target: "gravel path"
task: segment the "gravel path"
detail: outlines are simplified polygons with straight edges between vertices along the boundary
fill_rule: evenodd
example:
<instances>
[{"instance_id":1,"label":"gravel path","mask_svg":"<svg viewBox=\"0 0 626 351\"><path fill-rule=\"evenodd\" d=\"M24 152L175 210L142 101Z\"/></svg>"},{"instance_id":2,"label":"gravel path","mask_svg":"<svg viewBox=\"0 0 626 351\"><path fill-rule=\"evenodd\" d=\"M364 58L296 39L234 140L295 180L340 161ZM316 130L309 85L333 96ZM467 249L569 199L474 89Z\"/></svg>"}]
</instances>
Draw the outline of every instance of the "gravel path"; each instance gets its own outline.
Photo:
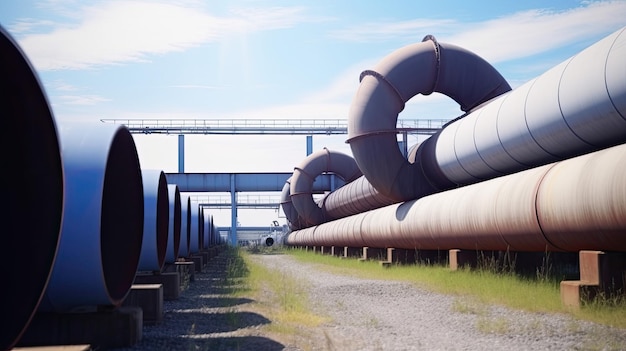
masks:
<instances>
[{"instance_id":1,"label":"gravel path","mask_svg":"<svg viewBox=\"0 0 626 351\"><path fill-rule=\"evenodd\" d=\"M331 321L305 335L311 340L279 340L262 326L272 323L265 317L248 309L254 302L248 299L224 298L224 273L227 259L224 253L212 261L210 272L196 275L196 279L178 300L165 302L165 317L162 324L144 327L143 340L131 350L378 350L626 350L626 330L610 328L586 322L578 321L564 315L530 313L515 311L506 308L482 305L462 298L438 294L419 289L408 283L364 279L337 275L322 271L314 265L301 263L287 255L254 255L253 259L274 271L293 276L308 286L309 299L315 314L329 317Z\"/></svg>"}]
</instances>

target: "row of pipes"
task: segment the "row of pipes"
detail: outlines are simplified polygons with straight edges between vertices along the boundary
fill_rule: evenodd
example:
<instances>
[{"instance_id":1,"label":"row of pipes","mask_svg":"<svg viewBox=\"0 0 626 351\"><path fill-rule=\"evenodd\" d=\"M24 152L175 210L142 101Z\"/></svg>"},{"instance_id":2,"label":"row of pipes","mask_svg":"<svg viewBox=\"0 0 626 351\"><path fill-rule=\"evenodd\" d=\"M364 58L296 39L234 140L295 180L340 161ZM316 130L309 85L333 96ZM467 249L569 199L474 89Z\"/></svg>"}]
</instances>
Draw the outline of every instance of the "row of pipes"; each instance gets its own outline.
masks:
<instances>
[{"instance_id":1,"label":"row of pipes","mask_svg":"<svg viewBox=\"0 0 626 351\"><path fill-rule=\"evenodd\" d=\"M298 165L283 188L281 204L292 231L285 239L287 245L306 246L391 247L424 250L468 249L473 250L560 251L598 250L626 251L626 87L626 27L613 33L536 78L513 90L496 69L475 54L453 45L440 43L432 36L426 36L422 42L404 47L390 54L371 70L364 71L349 113L348 140L354 157L324 149L311 154ZM418 94L428 95L434 92L442 93L456 101L464 113L420 144L413 147L405 159L398 147L396 125L399 114L408 100ZM343 187L316 197L310 185L315 177L326 172L335 173L347 182Z\"/></svg>"},{"instance_id":2,"label":"row of pipes","mask_svg":"<svg viewBox=\"0 0 626 351\"><path fill-rule=\"evenodd\" d=\"M42 86L28 59L8 32L0 27L0 71L2 90L0 102L5 122L5 145L2 149L8 196L4 198L6 206L2 214L3 229L0 262L3 281L0 320L3 329L0 335L0 350L10 349L17 343L36 313L67 313L119 307L127 296L138 272L161 272L165 265L190 256L222 242L212 215L201 205L180 192L177 184L168 184L163 170L141 169L132 135L125 126L62 121L55 121Z\"/></svg>"}]
</instances>

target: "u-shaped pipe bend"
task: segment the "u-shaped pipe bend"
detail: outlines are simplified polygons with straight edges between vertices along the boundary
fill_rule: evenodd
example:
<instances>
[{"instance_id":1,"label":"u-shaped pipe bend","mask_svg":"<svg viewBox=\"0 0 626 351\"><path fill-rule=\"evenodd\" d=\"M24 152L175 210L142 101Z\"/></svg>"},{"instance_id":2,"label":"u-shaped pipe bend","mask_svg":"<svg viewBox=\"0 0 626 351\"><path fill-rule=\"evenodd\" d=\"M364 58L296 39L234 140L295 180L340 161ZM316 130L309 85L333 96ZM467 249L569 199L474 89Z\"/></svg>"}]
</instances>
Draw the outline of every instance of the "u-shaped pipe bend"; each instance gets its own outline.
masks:
<instances>
[{"instance_id":1,"label":"u-shaped pipe bend","mask_svg":"<svg viewBox=\"0 0 626 351\"><path fill-rule=\"evenodd\" d=\"M448 96L458 103L462 111L467 112L483 103L511 90L510 86L495 68L477 55L454 45L439 43L431 36L426 36L422 42L403 47L387 56L372 70L363 71L360 86L350 108L348 126L348 142L358 166L370 183L381 193L398 201L405 201L455 186L452 182L440 179L438 170L427 167L423 167L421 163L434 163L434 147L427 145L436 142L437 137L430 138L421 145L418 159L412 164L408 162L398 149L396 135L396 126L398 115L404 108L406 102L417 94L429 95L433 92L438 92Z\"/></svg>"}]
</instances>

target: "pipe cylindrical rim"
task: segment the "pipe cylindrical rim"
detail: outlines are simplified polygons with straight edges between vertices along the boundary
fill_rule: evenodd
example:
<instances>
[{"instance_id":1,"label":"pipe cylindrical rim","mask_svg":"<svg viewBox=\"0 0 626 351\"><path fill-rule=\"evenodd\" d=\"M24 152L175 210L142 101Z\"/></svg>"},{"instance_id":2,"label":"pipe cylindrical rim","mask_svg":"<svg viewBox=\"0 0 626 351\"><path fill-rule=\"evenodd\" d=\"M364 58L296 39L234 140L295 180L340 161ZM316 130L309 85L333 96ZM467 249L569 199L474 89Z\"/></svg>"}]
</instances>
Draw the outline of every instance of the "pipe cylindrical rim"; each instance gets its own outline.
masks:
<instances>
[{"instance_id":1,"label":"pipe cylindrical rim","mask_svg":"<svg viewBox=\"0 0 626 351\"><path fill-rule=\"evenodd\" d=\"M0 349L10 349L19 338L37 309L49 280L59 242L64 200L64 178L58 138L55 122L44 91L35 72L24 53L8 33L0 25L0 91L0 104L6 129L18 133L19 137L14 139L10 148L4 149L2 154L9 186L5 188L9 195L3 199L12 206L2 214L3 232L3 243L0 247L0 264L4 285L11 288L3 288L3 297L0 301L0 322L3 326L3 331L0 335ZM20 265L18 270L14 265L18 258L22 259L24 251L29 252L28 265Z\"/></svg>"}]
</instances>

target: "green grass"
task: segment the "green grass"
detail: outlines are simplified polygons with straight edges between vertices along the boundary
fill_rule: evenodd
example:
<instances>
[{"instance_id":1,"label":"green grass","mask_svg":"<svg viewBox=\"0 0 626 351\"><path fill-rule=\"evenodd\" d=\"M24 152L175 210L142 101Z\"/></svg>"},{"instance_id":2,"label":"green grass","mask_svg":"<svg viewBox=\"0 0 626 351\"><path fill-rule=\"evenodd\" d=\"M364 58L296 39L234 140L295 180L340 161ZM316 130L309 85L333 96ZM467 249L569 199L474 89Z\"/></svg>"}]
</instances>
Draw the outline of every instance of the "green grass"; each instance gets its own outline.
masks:
<instances>
[{"instance_id":1,"label":"green grass","mask_svg":"<svg viewBox=\"0 0 626 351\"><path fill-rule=\"evenodd\" d=\"M480 304L497 304L516 309L533 312L563 313L572 315L577 318L620 328L626 328L626 299L599 299L582 307L579 311L572 311L562 306L558 281L540 277L536 279L518 276L510 272L487 269L461 269L453 272L447 267L440 265L395 265L390 269L382 269L377 261L360 261L356 259L341 259L334 257L297 249L292 249L285 251L300 261L317 264L321 268L334 273L368 278L411 282L417 286L436 292L470 298ZM484 328L499 331L506 329L504 325L493 325L486 322Z\"/></svg>"},{"instance_id":2,"label":"green grass","mask_svg":"<svg viewBox=\"0 0 626 351\"><path fill-rule=\"evenodd\" d=\"M286 338L297 344L305 350L311 349L312 345L305 344L308 336L309 330L313 330L329 319L311 312L310 304L307 292L308 288L305 281L280 272L270 270L255 262L253 255L281 253L276 248L264 248L251 253L242 249L236 249L231 253L234 257L230 259L227 269L230 285L238 287L237 289L230 289L229 295L233 297L246 297L254 300L253 310L270 320L270 324L262 327L272 333L281 335L282 338Z\"/></svg>"}]
</instances>

